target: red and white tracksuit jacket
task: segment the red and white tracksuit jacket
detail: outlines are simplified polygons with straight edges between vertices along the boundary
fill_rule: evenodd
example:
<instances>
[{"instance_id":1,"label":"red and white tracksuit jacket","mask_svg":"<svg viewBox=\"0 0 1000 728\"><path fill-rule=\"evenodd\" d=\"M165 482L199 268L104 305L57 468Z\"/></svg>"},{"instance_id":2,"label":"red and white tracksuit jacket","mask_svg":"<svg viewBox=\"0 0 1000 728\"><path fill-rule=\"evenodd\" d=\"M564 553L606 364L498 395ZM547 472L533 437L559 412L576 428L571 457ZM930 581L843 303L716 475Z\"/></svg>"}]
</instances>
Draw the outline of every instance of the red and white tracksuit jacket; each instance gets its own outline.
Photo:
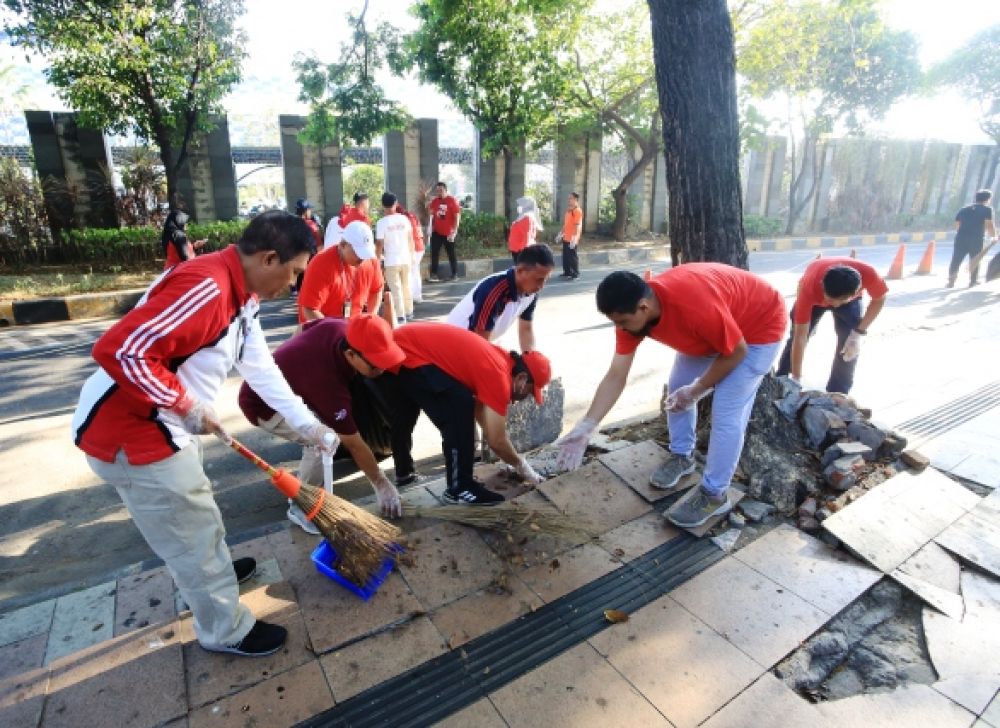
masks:
<instances>
[{"instance_id":1,"label":"red and white tracksuit jacket","mask_svg":"<svg viewBox=\"0 0 1000 728\"><path fill-rule=\"evenodd\" d=\"M124 450L130 464L143 465L161 461L190 443L192 437L182 428L180 418L168 411L188 392L198 400L212 403L234 364L243 377L271 408L280 413L296 430L316 421L300 397L293 393L273 359L258 320L259 301L246 291L242 267L235 245L221 252L201 256L168 271L155 281L139 303L96 342L92 353L100 368L85 382L72 424L75 444L86 453L104 462L113 462L119 450Z\"/></svg>"}]
</instances>

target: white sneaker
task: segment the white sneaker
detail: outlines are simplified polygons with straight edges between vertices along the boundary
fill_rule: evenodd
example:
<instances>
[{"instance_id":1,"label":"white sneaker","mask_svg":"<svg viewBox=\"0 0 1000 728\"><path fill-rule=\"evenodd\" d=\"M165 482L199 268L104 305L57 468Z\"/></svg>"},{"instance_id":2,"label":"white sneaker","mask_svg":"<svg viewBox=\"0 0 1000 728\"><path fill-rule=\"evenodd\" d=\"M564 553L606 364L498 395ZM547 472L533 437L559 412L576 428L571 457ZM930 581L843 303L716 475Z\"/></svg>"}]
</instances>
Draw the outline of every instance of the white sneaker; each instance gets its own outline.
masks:
<instances>
[{"instance_id":1,"label":"white sneaker","mask_svg":"<svg viewBox=\"0 0 1000 728\"><path fill-rule=\"evenodd\" d=\"M287 513L288 519L294 524L298 526L306 532L312 535L321 535L321 533L315 525L306 519L304 512L296 504L290 503Z\"/></svg>"}]
</instances>

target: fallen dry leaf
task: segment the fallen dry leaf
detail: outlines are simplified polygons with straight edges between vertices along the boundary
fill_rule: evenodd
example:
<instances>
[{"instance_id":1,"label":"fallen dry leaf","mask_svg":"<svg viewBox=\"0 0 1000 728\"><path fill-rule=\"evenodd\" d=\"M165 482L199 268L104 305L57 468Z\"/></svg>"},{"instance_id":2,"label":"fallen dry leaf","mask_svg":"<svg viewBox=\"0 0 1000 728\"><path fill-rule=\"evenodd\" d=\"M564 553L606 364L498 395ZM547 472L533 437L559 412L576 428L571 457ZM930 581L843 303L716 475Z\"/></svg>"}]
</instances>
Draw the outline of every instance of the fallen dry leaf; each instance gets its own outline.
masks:
<instances>
[{"instance_id":1,"label":"fallen dry leaf","mask_svg":"<svg viewBox=\"0 0 1000 728\"><path fill-rule=\"evenodd\" d=\"M625 550L619 547L620 548L615 548L613 552L613 555L620 558L624 556L626 552L625 551Z\"/></svg>"},{"instance_id":2,"label":"fallen dry leaf","mask_svg":"<svg viewBox=\"0 0 1000 728\"><path fill-rule=\"evenodd\" d=\"M558 569L560 567L560 563L558 559L553 559L550 563L549 565L552 570Z\"/></svg>"},{"instance_id":3,"label":"fallen dry leaf","mask_svg":"<svg viewBox=\"0 0 1000 728\"><path fill-rule=\"evenodd\" d=\"M621 610L612 609L604 610L604 616L607 621L614 624L627 622L629 619L629 615Z\"/></svg>"},{"instance_id":4,"label":"fallen dry leaf","mask_svg":"<svg viewBox=\"0 0 1000 728\"><path fill-rule=\"evenodd\" d=\"M530 522L529 527L532 531L537 531L535 532L541 531L541 528L535 523L531 523Z\"/></svg>"}]
</instances>

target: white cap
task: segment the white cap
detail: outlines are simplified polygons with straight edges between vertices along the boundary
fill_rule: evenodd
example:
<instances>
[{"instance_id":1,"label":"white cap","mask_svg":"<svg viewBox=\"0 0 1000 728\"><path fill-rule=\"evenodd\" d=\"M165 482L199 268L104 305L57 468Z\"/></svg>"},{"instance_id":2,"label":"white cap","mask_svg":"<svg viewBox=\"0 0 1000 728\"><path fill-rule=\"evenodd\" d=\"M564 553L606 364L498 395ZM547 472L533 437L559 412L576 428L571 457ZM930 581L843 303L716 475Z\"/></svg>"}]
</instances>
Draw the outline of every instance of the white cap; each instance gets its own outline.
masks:
<instances>
[{"instance_id":1,"label":"white cap","mask_svg":"<svg viewBox=\"0 0 1000 728\"><path fill-rule=\"evenodd\" d=\"M356 255L362 260L374 259L376 256L373 234L371 228L366 224L358 219L349 223L341 232L342 240L350 245Z\"/></svg>"}]
</instances>

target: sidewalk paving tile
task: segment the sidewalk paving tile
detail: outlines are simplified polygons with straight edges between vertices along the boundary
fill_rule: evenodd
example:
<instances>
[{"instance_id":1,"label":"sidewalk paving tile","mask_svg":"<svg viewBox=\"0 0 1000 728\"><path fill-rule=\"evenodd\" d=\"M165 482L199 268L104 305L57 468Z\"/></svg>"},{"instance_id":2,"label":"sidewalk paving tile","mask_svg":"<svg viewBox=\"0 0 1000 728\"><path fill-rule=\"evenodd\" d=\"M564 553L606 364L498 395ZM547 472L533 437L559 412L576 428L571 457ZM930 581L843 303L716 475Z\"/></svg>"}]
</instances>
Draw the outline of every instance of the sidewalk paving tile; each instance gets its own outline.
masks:
<instances>
[{"instance_id":1,"label":"sidewalk paving tile","mask_svg":"<svg viewBox=\"0 0 1000 728\"><path fill-rule=\"evenodd\" d=\"M956 476L979 483L993 489L1000 487L1000 459L979 453L974 453L952 468L950 472Z\"/></svg>"},{"instance_id":2,"label":"sidewalk paving tile","mask_svg":"<svg viewBox=\"0 0 1000 728\"><path fill-rule=\"evenodd\" d=\"M790 726L810 726L818 724L818 713L813 706L790 689L780 680L769 673L764 673L756 682L744 691L703 724L703 728L746 728L750 726L765 726L769 725Z\"/></svg>"},{"instance_id":3,"label":"sidewalk paving tile","mask_svg":"<svg viewBox=\"0 0 1000 728\"><path fill-rule=\"evenodd\" d=\"M961 619L963 612L963 602L961 596L940 588L917 577L912 576L904 571L898 569L892 572L891 577L935 609L952 618Z\"/></svg>"},{"instance_id":4,"label":"sidewalk paving tile","mask_svg":"<svg viewBox=\"0 0 1000 728\"><path fill-rule=\"evenodd\" d=\"M269 678L247 689L192 712L189 716L189 728L244 728L248 726L265 726L269 728L287 728L332 708L334 703L330 690L318 661L313 660L290 671Z\"/></svg>"},{"instance_id":5,"label":"sidewalk paving tile","mask_svg":"<svg viewBox=\"0 0 1000 728\"><path fill-rule=\"evenodd\" d=\"M619 568L620 562L599 546L592 544L584 544L550 560L523 571L519 575L526 585L542 599L546 602L551 602Z\"/></svg>"},{"instance_id":6,"label":"sidewalk paving tile","mask_svg":"<svg viewBox=\"0 0 1000 728\"><path fill-rule=\"evenodd\" d=\"M507 728L507 724L499 714L491 701L487 698L483 698L462 710L435 724L433 728Z\"/></svg>"},{"instance_id":7,"label":"sidewalk paving tile","mask_svg":"<svg viewBox=\"0 0 1000 728\"><path fill-rule=\"evenodd\" d=\"M41 720L49 678L49 670L45 668L34 669L6 679L0 679L0 725L21 728L27 728L37 726Z\"/></svg>"},{"instance_id":8,"label":"sidewalk paving tile","mask_svg":"<svg viewBox=\"0 0 1000 728\"><path fill-rule=\"evenodd\" d=\"M652 506L641 498L601 462L593 462L577 470L547 481L538 486L538 490L564 513L586 519L601 534L651 511Z\"/></svg>"},{"instance_id":9,"label":"sidewalk paving tile","mask_svg":"<svg viewBox=\"0 0 1000 728\"><path fill-rule=\"evenodd\" d=\"M20 641L28 637L48 632L51 627L56 602L55 598L5 613L0 615L0 646Z\"/></svg>"},{"instance_id":10,"label":"sidewalk paving tile","mask_svg":"<svg viewBox=\"0 0 1000 728\"><path fill-rule=\"evenodd\" d=\"M654 488L650 483L650 478L655 470L668 458L669 452L651 439L615 451L599 455L597 459L623 480L638 494L649 502L655 502L667 496L669 492L662 489ZM692 480L690 484L697 482Z\"/></svg>"},{"instance_id":11,"label":"sidewalk paving tile","mask_svg":"<svg viewBox=\"0 0 1000 728\"><path fill-rule=\"evenodd\" d=\"M0 680L4 680L43 666L48 634L42 633L0 647Z\"/></svg>"},{"instance_id":12,"label":"sidewalk paving tile","mask_svg":"<svg viewBox=\"0 0 1000 728\"><path fill-rule=\"evenodd\" d=\"M970 569L961 571L961 590L964 601L967 621L975 619L991 621L995 624L1000 624L1000 580Z\"/></svg>"},{"instance_id":13,"label":"sidewalk paving tile","mask_svg":"<svg viewBox=\"0 0 1000 728\"><path fill-rule=\"evenodd\" d=\"M178 624L174 622L166 625L144 628L63 657L52 663L43 719L44 726L75 728L79 726L98 726L112 728L119 726L155 726L182 716L187 712L184 666Z\"/></svg>"},{"instance_id":14,"label":"sidewalk paving tile","mask_svg":"<svg viewBox=\"0 0 1000 728\"><path fill-rule=\"evenodd\" d=\"M630 615L629 621L611 626L589 639L596 649L677 727L684 728L697 725L716 711L764 672L763 668L668 596L664 596Z\"/></svg>"},{"instance_id":15,"label":"sidewalk paving tile","mask_svg":"<svg viewBox=\"0 0 1000 728\"><path fill-rule=\"evenodd\" d=\"M543 602L516 575L508 574L502 586L492 587L469 594L430 613L430 618L442 635L450 648L454 648L504 625L540 607Z\"/></svg>"},{"instance_id":16,"label":"sidewalk paving tile","mask_svg":"<svg viewBox=\"0 0 1000 728\"><path fill-rule=\"evenodd\" d=\"M675 600L763 666L770 667L791 651L829 619L829 615L734 558L730 557L717 563L671 593Z\"/></svg>"},{"instance_id":17,"label":"sidewalk paving tile","mask_svg":"<svg viewBox=\"0 0 1000 728\"><path fill-rule=\"evenodd\" d=\"M953 675L934 683L932 687L940 693L973 713L977 714L984 711L1000 686L1000 669L991 673L962 673Z\"/></svg>"},{"instance_id":18,"label":"sidewalk paving tile","mask_svg":"<svg viewBox=\"0 0 1000 728\"><path fill-rule=\"evenodd\" d=\"M569 538L558 538L541 533L531 536L516 536L503 532L484 530L480 532L485 542L508 564L516 570L526 569L542 563L549 563L551 559L589 540L585 534ZM559 510L538 491L529 491L513 500L516 504L540 512L544 512L559 515Z\"/></svg>"},{"instance_id":19,"label":"sidewalk paving tile","mask_svg":"<svg viewBox=\"0 0 1000 728\"><path fill-rule=\"evenodd\" d=\"M56 602L45 661L49 664L61 657L109 639L113 636L115 613L115 582L109 582L87 589L59 597Z\"/></svg>"},{"instance_id":20,"label":"sidewalk paving tile","mask_svg":"<svg viewBox=\"0 0 1000 728\"><path fill-rule=\"evenodd\" d=\"M310 555L318 539L307 534L282 531L270 536L282 574L292 586L307 627L313 650L318 654L323 654L343 644L364 636L390 624L407 618L411 613L424 610L397 571L392 571L374 596L367 602L316 571Z\"/></svg>"},{"instance_id":21,"label":"sidewalk paving tile","mask_svg":"<svg viewBox=\"0 0 1000 728\"><path fill-rule=\"evenodd\" d=\"M938 693L930 687L922 684L911 684L885 693L865 694L817 704L817 711L821 717L817 724L832 728L862 728L866 726L933 726L937 728L967 728L976 717Z\"/></svg>"},{"instance_id":22,"label":"sidewalk paving tile","mask_svg":"<svg viewBox=\"0 0 1000 728\"><path fill-rule=\"evenodd\" d=\"M936 542L950 551L1000 578L1000 515L992 515L982 510L965 515L937 536Z\"/></svg>"},{"instance_id":23,"label":"sidewalk paving tile","mask_svg":"<svg viewBox=\"0 0 1000 728\"><path fill-rule=\"evenodd\" d=\"M299 609L292 586L286 581L262 585L240 594L240 602L248 607L256 618L272 621L282 614L300 610Z\"/></svg>"},{"instance_id":24,"label":"sidewalk paving tile","mask_svg":"<svg viewBox=\"0 0 1000 728\"><path fill-rule=\"evenodd\" d=\"M679 536L681 531L667 521L659 512L653 511L607 532L599 537L598 543L612 554L625 562L639 557L651 550Z\"/></svg>"},{"instance_id":25,"label":"sidewalk paving tile","mask_svg":"<svg viewBox=\"0 0 1000 728\"><path fill-rule=\"evenodd\" d=\"M267 585L279 583L283 580L279 565L277 560L273 555L265 559L258 559L255 573L251 578L239 585L241 595Z\"/></svg>"},{"instance_id":26,"label":"sidewalk paving tile","mask_svg":"<svg viewBox=\"0 0 1000 728\"><path fill-rule=\"evenodd\" d=\"M320 658L321 665L337 702L342 702L367 689L414 667L445 652L447 649L440 633L427 617L423 616L355 643Z\"/></svg>"},{"instance_id":27,"label":"sidewalk paving tile","mask_svg":"<svg viewBox=\"0 0 1000 728\"><path fill-rule=\"evenodd\" d=\"M980 715L980 719L994 728L1000 728L1000 692L998 692L984 712Z\"/></svg>"},{"instance_id":28,"label":"sidewalk paving tile","mask_svg":"<svg viewBox=\"0 0 1000 728\"><path fill-rule=\"evenodd\" d=\"M275 558L274 548L272 543L266 535L241 542L229 547L231 557L234 561L240 558L251 557L257 561L259 570L261 568L261 564L271 559Z\"/></svg>"},{"instance_id":29,"label":"sidewalk paving tile","mask_svg":"<svg viewBox=\"0 0 1000 728\"><path fill-rule=\"evenodd\" d=\"M947 551L932 541L924 546L902 564L897 570L926 582L940 589L959 595L960 591L960 565L956 558Z\"/></svg>"},{"instance_id":30,"label":"sidewalk paving tile","mask_svg":"<svg viewBox=\"0 0 1000 728\"><path fill-rule=\"evenodd\" d=\"M118 578L115 596L115 614L114 635L118 636L147 626L167 623L173 621L177 615L175 611L175 586L172 578L166 567L159 567L133 575Z\"/></svg>"},{"instance_id":31,"label":"sidewalk paving tile","mask_svg":"<svg viewBox=\"0 0 1000 728\"><path fill-rule=\"evenodd\" d=\"M213 702L275 676L286 672L314 658L301 614L296 611L273 619L273 623L283 625L288 631L288 638L284 646L272 655L251 659L233 654L213 652L204 649L196 641L190 619L182 620L181 627L184 643L183 648L187 687L188 704L193 709Z\"/></svg>"},{"instance_id":32,"label":"sidewalk paving tile","mask_svg":"<svg viewBox=\"0 0 1000 728\"><path fill-rule=\"evenodd\" d=\"M829 548L826 544L788 525L782 525L735 553L735 558L761 573L828 614L835 615L882 577L881 573L858 562L843 552Z\"/></svg>"},{"instance_id":33,"label":"sidewalk paving tile","mask_svg":"<svg viewBox=\"0 0 1000 728\"><path fill-rule=\"evenodd\" d=\"M939 677L939 682L934 685L938 691L978 714L983 711L1000 687L1000 634L996 631L996 622L972 616L960 621L925 608L923 612L923 628L931 661Z\"/></svg>"},{"instance_id":34,"label":"sidewalk paving tile","mask_svg":"<svg viewBox=\"0 0 1000 728\"><path fill-rule=\"evenodd\" d=\"M411 537L408 558L399 562L398 567L403 576L425 608L434 609L493 582L504 571L501 559L492 551L474 529L456 524L444 523L417 532Z\"/></svg>"},{"instance_id":35,"label":"sidewalk paving tile","mask_svg":"<svg viewBox=\"0 0 1000 728\"><path fill-rule=\"evenodd\" d=\"M630 684L589 645L585 643L577 646L526 674L490 695L491 700L502 717L511 728L531 728L547 725L564 725L579 728L636 727L669 726L667 720Z\"/></svg>"}]
</instances>

